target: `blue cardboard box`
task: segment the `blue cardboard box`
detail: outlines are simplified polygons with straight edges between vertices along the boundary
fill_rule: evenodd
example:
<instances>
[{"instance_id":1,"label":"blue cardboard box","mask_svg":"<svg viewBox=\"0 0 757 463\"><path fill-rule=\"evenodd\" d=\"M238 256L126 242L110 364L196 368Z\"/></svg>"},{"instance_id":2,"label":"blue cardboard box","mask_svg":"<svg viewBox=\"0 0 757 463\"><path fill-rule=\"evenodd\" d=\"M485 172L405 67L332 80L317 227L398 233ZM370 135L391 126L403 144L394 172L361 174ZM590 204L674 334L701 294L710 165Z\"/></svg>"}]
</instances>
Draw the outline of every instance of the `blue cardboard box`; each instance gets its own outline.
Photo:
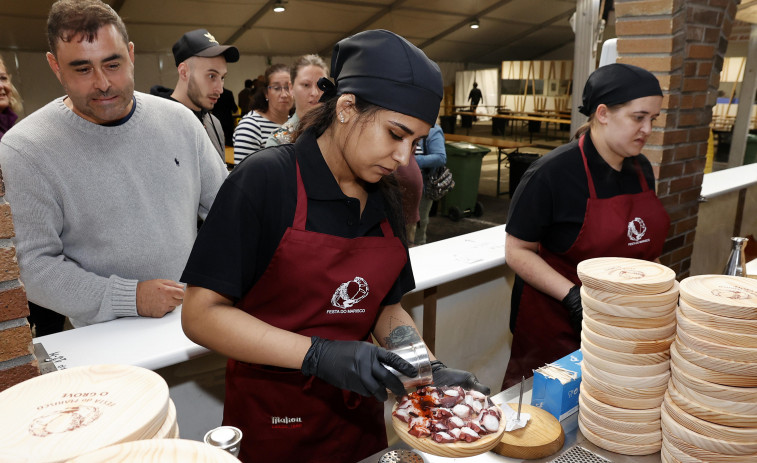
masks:
<instances>
[{"instance_id":1,"label":"blue cardboard box","mask_svg":"<svg viewBox=\"0 0 757 463\"><path fill-rule=\"evenodd\" d=\"M531 405L544 409L560 420L577 411L581 377L580 363L582 359L582 352L578 350L554 362L536 370L534 374L532 392Z\"/></svg>"}]
</instances>

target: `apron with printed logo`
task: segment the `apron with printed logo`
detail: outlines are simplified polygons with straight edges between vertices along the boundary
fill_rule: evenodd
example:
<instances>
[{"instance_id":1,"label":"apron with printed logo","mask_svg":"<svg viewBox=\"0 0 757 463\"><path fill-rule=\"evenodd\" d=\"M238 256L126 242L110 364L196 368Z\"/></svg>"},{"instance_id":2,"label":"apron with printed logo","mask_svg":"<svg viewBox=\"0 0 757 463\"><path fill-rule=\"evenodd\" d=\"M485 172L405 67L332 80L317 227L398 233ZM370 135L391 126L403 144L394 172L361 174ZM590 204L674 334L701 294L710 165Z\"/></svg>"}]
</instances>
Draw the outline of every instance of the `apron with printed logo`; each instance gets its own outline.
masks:
<instances>
[{"instance_id":1,"label":"apron with printed logo","mask_svg":"<svg viewBox=\"0 0 757 463\"><path fill-rule=\"evenodd\" d=\"M382 237L344 238L306 230L307 196L297 164L297 204L292 226L287 229L262 277L236 306L271 325L306 336L314 335L333 340L356 340L371 342L371 331L383 300L407 261L406 250L386 219L381 222ZM228 360L223 424L239 427L243 433L240 459L245 462L356 462L387 447L383 403L334 387L315 377L305 377L300 371Z\"/></svg>"},{"instance_id":2,"label":"apron with printed logo","mask_svg":"<svg viewBox=\"0 0 757 463\"><path fill-rule=\"evenodd\" d=\"M574 244L564 253L551 252L540 244L538 248L539 255L553 268L575 284L580 285L576 270L578 263L586 259L607 256L654 260L660 256L670 223L669 218L662 204L650 188L636 159L634 163L642 191L635 194L625 194L603 199L598 199L584 150L585 134L578 141L587 178L590 196L587 202L583 225ZM503 390L520 382L522 376L529 377L533 375L533 370L568 355L580 347L580 337L571 327L567 311L559 301L524 283L516 322L510 359L502 386Z\"/></svg>"}]
</instances>

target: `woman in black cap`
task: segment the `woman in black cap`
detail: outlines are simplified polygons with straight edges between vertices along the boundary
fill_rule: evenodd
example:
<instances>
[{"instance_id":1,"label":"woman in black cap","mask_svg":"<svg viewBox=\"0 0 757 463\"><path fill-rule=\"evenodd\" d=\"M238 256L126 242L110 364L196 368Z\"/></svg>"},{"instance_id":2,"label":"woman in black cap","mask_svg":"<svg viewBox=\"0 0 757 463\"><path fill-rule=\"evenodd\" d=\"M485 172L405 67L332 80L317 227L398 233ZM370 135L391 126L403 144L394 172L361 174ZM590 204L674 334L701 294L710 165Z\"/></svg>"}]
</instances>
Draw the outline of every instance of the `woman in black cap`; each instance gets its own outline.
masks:
<instances>
[{"instance_id":1,"label":"woman in black cap","mask_svg":"<svg viewBox=\"0 0 757 463\"><path fill-rule=\"evenodd\" d=\"M600 68L591 74L584 88L582 106L578 109L590 119L577 133L576 140L545 155L527 170L514 194L508 214L506 248L507 263L517 274L512 296L510 326L513 336L511 355L503 384L503 390L532 375L532 370L559 359L579 348L582 317L580 285L576 269L577 263L588 258L612 256L654 260L660 256L669 226L669 217L654 192L655 178L649 161L640 153L652 131L652 125L661 110L662 91L656 78L646 70L625 64L611 64Z\"/></svg>"},{"instance_id":2,"label":"woman in black cap","mask_svg":"<svg viewBox=\"0 0 757 463\"><path fill-rule=\"evenodd\" d=\"M440 69L412 44L389 31L366 31L339 42L333 50L331 72L337 85L322 77L323 103L304 117L295 143L264 149L237 167L224 183L198 236L181 281L189 283L182 312L183 329L192 340L230 357L227 368L224 424L237 426L244 432L240 456L243 461L297 462L356 462L387 447L382 405L389 389L399 395L404 394L403 384L385 366L390 366L411 377L417 373L414 367L386 349L421 340L412 319L399 303L403 295L414 287L397 189L390 173L408 162L420 140L427 135L436 118L443 91ZM446 368L440 361L432 361L433 382L489 392L471 373ZM372 335L382 347L371 343Z\"/></svg>"}]
</instances>

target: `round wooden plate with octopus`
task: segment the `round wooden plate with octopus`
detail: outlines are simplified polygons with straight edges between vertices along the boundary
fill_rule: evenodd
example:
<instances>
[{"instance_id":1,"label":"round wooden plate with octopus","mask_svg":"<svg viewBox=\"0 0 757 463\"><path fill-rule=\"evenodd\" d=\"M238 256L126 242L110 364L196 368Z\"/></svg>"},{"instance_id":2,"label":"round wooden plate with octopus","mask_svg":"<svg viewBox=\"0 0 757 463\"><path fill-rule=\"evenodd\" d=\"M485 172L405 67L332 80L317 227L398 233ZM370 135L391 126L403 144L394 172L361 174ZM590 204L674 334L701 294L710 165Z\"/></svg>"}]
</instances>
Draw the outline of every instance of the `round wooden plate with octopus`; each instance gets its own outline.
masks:
<instances>
[{"instance_id":1,"label":"round wooden plate with octopus","mask_svg":"<svg viewBox=\"0 0 757 463\"><path fill-rule=\"evenodd\" d=\"M399 437L410 446L424 452L443 457L470 457L492 450L500 441L505 431L506 420L500 408L485 395L473 390L467 391L458 386L426 386L399 398L392 411L392 420L393 426Z\"/></svg>"}]
</instances>

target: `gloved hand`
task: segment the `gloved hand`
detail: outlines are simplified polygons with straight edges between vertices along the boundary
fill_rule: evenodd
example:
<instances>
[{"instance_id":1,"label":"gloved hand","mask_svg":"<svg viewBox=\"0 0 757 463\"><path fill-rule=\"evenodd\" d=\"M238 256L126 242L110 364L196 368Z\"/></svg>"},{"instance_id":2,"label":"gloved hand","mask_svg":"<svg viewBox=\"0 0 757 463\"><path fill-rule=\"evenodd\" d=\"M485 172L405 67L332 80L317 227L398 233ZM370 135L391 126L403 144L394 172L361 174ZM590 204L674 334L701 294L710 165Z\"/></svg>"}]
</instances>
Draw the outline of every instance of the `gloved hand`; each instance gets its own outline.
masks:
<instances>
[{"instance_id":1,"label":"gloved hand","mask_svg":"<svg viewBox=\"0 0 757 463\"><path fill-rule=\"evenodd\" d=\"M447 368L442 362L438 360L431 361L434 386L460 386L467 390L473 389L486 395L490 395L490 388L479 382L475 375L467 371Z\"/></svg>"},{"instance_id":2,"label":"gloved hand","mask_svg":"<svg viewBox=\"0 0 757 463\"><path fill-rule=\"evenodd\" d=\"M371 343L359 341L333 341L314 336L310 338L312 343L304 358L301 370L304 375L317 377L338 388L352 391L367 397L372 396L381 402L388 399L387 388L399 397L403 396L406 392L401 381L382 364L389 366L409 377L415 377L418 373L417 368L397 355Z\"/></svg>"},{"instance_id":3,"label":"gloved hand","mask_svg":"<svg viewBox=\"0 0 757 463\"><path fill-rule=\"evenodd\" d=\"M581 302L580 285L576 285L571 288L566 296L561 302L568 312L569 319L571 326L577 335L580 335L582 329L583 311Z\"/></svg>"}]
</instances>

